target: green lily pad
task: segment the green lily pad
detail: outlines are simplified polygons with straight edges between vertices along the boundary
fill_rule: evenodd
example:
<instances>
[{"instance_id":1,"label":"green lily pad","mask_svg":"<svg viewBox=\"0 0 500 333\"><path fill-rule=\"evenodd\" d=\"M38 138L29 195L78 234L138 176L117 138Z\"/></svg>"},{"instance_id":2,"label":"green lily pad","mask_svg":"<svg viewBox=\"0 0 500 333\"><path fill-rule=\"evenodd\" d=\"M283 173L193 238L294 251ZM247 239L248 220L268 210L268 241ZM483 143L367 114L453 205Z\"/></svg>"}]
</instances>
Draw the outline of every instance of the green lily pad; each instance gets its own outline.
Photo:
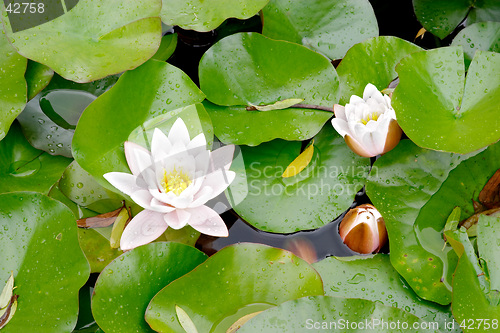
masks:
<instances>
[{"instance_id":1,"label":"green lily pad","mask_svg":"<svg viewBox=\"0 0 500 333\"><path fill-rule=\"evenodd\" d=\"M452 45L459 45L463 47L465 59L466 67L467 68L472 60L477 50L500 52L500 22L480 22L471 25L459 32L452 42Z\"/></svg>"},{"instance_id":2,"label":"green lily pad","mask_svg":"<svg viewBox=\"0 0 500 333\"><path fill-rule=\"evenodd\" d=\"M163 5L161 15L162 21L168 25L176 25L188 30L194 30L202 32L206 32L215 29L224 21L228 18L248 19L256 14L267 4L269 0L192 0L188 1L182 0L162 0Z\"/></svg>"},{"instance_id":3,"label":"green lily pad","mask_svg":"<svg viewBox=\"0 0 500 333\"><path fill-rule=\"evenodd\" d=\"M175 51L177 44L178 37L177 34L168 34L164 36L163 35L160 46L155 54L152 58L153 59L161 61L167 61L172 55Z\"/></svg>"},{"instance_id":4,"label":"green lily pad","mask_svg":"<svg viewBox=\"0 0 500 333\"><path fill-rule=\"evenodd\" d=\"M482 152L465 155L438 152L419 148L408 140L402 140L394 150L383 156L375 162L366 186L368 196L384 218L388 232L392 263L396 270L402 275L419 297L445 305L451 302L451 282L457 259L450 246L443 247L445 243L442 233L448 217L457 205L461 208L461 221L474 213L472 199L476 200L479 193L488 180L500 166L500 144L492 145Z\"/></svg>"},{"instance_id":5,"label":"green lily pad","mask_svg":"<svg viewBox=\"0 0 500 333\"><path fill-rule=\"evenodd\" d=\"M32 61L28 61L25 77L27 83L28 89L28 100L32 99L39 93L48 85L54 74L54 71L48 67L39 63Z\"/></svg>"},{"instance_id":6,"label":"green lily pad","mask_svg":"<svg viewBox=\"0 0 500 333\"><path fill-rule=\"evenodd\" d=\"M144 319L144 314L151 299L164 287L173 281L181 277L206 260L207 256L195 248L178 243L170 242L156 242L139 247L127 252L115 260L102 271L96 283L92 300L92 312L97 323L103 330L110 333L115 332L124 333L131 332L153 332Z\"/></svg>"},{"instance_id":7,"label":"green lily pad","mask_svg":"<svg viewBox=\"0 0 500 333\"><path fill-rule=\"evenodd\" d=\"M86 229L78 228L78 238L80 246L84 252L91 269L91 273L99 273L110 263L116 258L123 253L121 250L111 248L109 240L97 231L93 229Z\"/></svg>"},{"instance_id":8,"label":"green lily pad","mask_svg":"<svg viewBox=\"0 0 500 333\"><path fill-rule=\"evenodd\" d=\"M329 257L312 265L321 275L324 285L326 296L364 299L399 308L418 317L426 322L439 322L440 327L444 328L446 322L453 322L450 306L441 306L435 303L423 300L417 296L391 265L389 255L378 254L373 256L356 256L343 258ZM452 330L440 329L444 332L448 331L459 332L459 330Z\"/></svg>"},{"instance_id":9,"label":"green lily pad","mask_svg":"<svg viewBox=\"0 0 500 333\"><path fill-rule=\"evenodd\" d=\"M316 296L292 300L264 312L251 319L239 329L237 333L254 332L285 332L296 333L309 331L346 332L419 332L415 327L426 324L417 317L400 309L383 305L379 303L361 299L332 297L326 296ZM393 321L395 329L389 329L382 325L382 321L387 325ZM431 332L439 332L435 330L427 330ZM399 327L395 323L400 323Z\"/></svg>"},{"instance_id":10,"label":"green lily pad","mask_svg":"<svg viewBox=\"0 0 500 333\"><path fill-rule=\"evenodd\" d=\"M304 99L304 104L313 104L331 107L338 99L338 78L334 68L326 58L302 46L287 42L273 40L256 33L238 33L223 39L210 48L202 57L199 70L201 90L206 94L208 100L215 104L227 106L271 104L284 99L297 98Z\"/></svg>"},{"instance_id":11,"label":"green lily pad","mask_svg":"<svg viewBox=\"0 0 500 333\"><path fill-rule=\"evenodd\" d=\"M474 151L500 140L500 76L496 74L500 69L500 54L486 51L477 51L465 77L463 52L461 47L448 47L414 53L404 58L396 68L399 75L400 81L394 92L392 103L397 115L398 123L411 140L421 147L437 150L454 152L464 154Z\"/></svg>"},{"instance_id":12,"label":"green lily pad","mask_svg":"<svg viewBox=\"0 0 500 333\"><path fill-rule=\"evenodd\" d=\"M3 68L0 72L0 140L2 140L7 134L11 125L15 119L22 111L27 101L27 85L24 76L27 65L27 60L16 52L9 43L2 27L0 30L0 68Z\"/></svg>"},{"instance_id":13,"label":"green lily pad","mask_svg":"<svg viewBox=\"0 0 500 333\"><path fill-rule=\"evenodd\" d=\"M246 111L244 106L270 104L292 98L304 99L304 104L318 105L331 108L338 100L338 78L334 68L326 58L301 46L287 42L271 40L257 33L240 33L226 37L210 48L204 55L200 63L200 85L208 100L218 105L205 104L213 119L216 135L220 135L223 142L254 145L277 138L284 138L292 140L301 140L309 138L317 133L332 113L327 111L293 108L263 112L257 111Z\"/></svg>"},{"instance_id":14,"label":"green lily pad","mask_svg":"<svg viewBox=\"0 0 500 333\"><path fill-rule=\"evenodd\" d=\"M302 143L276 140L253 147L241 147L244 164L236 160L230 168L236 172L236 178L230 186L228 192L228 197L233 205L233 209L246 221L260 230L277 233L289 233L301 230L316 229L329 223L352 205L355 194L362 188L369 169L369 159L360 157L352 152L331 125L327 124L314 139L314 153L311 161L306 168L296 175L288 178L281 177L289 164L300 154ZM246 181L241 177L246 176Z\"/></svg>"},{"instance_id":15,"label":"green lily pad","mask_svg":"<svg viewBox=\"0 0 500 333\"><path fill-rule=\"evenodd\" d=\"M19 191L35 191L47 194L54 183L59 179L71 160L61 156L52 156L44 152L34 148L28 143L23 135L18 123L17 122L12 125L8 135L0 143L0 193Z\"/></svg>"},{"instance_id":16,"label":"green lily pad","mask_svg":"<svg viewBox=\"0 0 500 333\"><path fill-rule=\"evenodd\" d=\"M487 277L491 290L494 290L500 293L500 253L499 249L500 239L500 218L498 217L483 215L479 217L478 224L478 232L477 243L478 251L485 266L487 266Z\"/></svg>"},{"instance_id":17,"label":"green lily pad","mask_svg":"<svg viewBox=\"0 0 500 333\"><path fill-rule=\"evenodd\" d=\"M381 90L387 87L398 75L396 72L395 67L403 57L414 52L421 51L421 48L411 43L399 38L390 36L382 36L372 38L357 44L350 48L337 68L337 72L340 79L340 89L341 93L340 104L344 105L349 102L351 95L363 96L363 92L367 84L371 83Z\"/></svg>"},{"instance_id":18,"label":"green lily pad","mask_svg":"<svg viewBox=\"0 0 500 333\"><path fill-rule=\"evenodd\" d=\"M219 140L227 144L231 144L255 146L268 141L278 138L289 140L306 140L311 138L318 133L326 122L333 116L332 112L318 110L291 108L263 112L259 111L247 111L244 107L236 106L224 107L205 101L203 103L213 122L215 134Z\"/></svg>"},{"instance_id":19,"label":"green lily pad","mask_svg":"<svg viewBox=\"0 0 500 333\"><path fill-rule=\"evenodd\" d=\"M31 145L38 149L45 151L52 155L59 155L72 158L71 145L75 127L84 109L97 98L94 95L84 91L65 89L63 90L53 90L40 94L28 102L24 110L18 117L24 133Z\"/></svg>"},{"instance_id":20,"label":"green lily pad","mask_svg":"<svg viewBox=\"0 0 500 333\"><path fill-rule=\"evenodd\" d=\"M123 197L100 186L94 178L87 172L80 167L76 161L73 161L64 172L59 182L59 188L62 193L73 202L79 206L84 207L97 213L101 214L113 211L121 207L122 205Z\"/></svg>"},{"instance_id":21,"label":"green lily pad","mask_svg":"<svg viewBox=\"0 0 500 333\"><path fill-rule=\"evenodd\" d=\"M442 39L448 35L466 18L468 24L485 21L499 21L500 13L500 3L495 0L476 1L472 0L460 0L456 1L440 0L413 0L413 5L416 16L425 29L438 37Z\"/></svg>"},{"instance_id":22,"label":"green lily pad","mask_svg":"<svg viewBox=\"0 0 500 333\"><path fill-rule=\"evenodd\" d=\"M188 76L174 66L155 60L150 60L139 68L124 73L117 82L109 91L102 95L87 108L80 119L73 139L72 152L79 165L88 172L103 186L113 191L118 191L101 176L106 173L114 171L121 172L129 172L123 149L123 144L128 138L131 132L148 120L178 108L200 102L204 99L204 96Z\"/></svg>"},{"instance_id":23,"label":"green lily pad","mask_svg":"<svg viewBox=\"0 0 500 333\"><path fill-rule=\"evenodd\" d=\"M452 233L448 232L447 237L453 237L459 243L457 253L460 257L455 273L453 281L453 314L465 332L473 332L479 329L498 331L498 319L500 316L500 306L498 302L499 291L493 287L497 282L492 283L488 276L493 272L497 279L500 272L497 265L492 265L491 269L488 261L483 261L483 267L480 266L473 246L464 230L457 230ZM498 257L499 254L497 242L499 241L498 232L492 236L488 234L478 235L478 241L480 238L484 241L494 241L494 246L490 248L479 248L479 254L482 258L484 252ZM479 228L482 226L490 230L498 229L499 218L482 216L479 220ZM480 322L482 326L478 326Z\"/></svg>"},{"instance_id":24,"label":"green lily pad","mask_svg":"<svg viewBox=\"0 0 500 333\"><path fill-rule=\"evenodd\" d=\"M358 43L378 35L378 26L376 18L370 3L366 0L345 0L329 1L315 0L305 1L283 0L271 0L263 10L264 22L263 34L271 38L285 40L303 45L332 59L338 59L343 58L349 48Z\"/></svg>"},{"instance_id":25,"label":"green lily pad","mask_svg":"<svg viewBox=\"0 0 500 333\"><path fill-rule=\"evenodd\" d=\"M275 306L285 301L311 295L323 295L323 288L321 280L317 272L304 261L287 251L259 244L243 243L226 247L215 254L191 272L169 284L156 295L151 301L146 312L146 320L153 330L164 332L184 332L177 319L176 306L182 308L194 323L199 332L225 332L235 322L243 316Z\"/></svg>"},{"instance_id":26,"label":"green lily pad","mask_svg":"<svg viewBox=\"0 0 500 333\"><path fill-rule=\"evenodd\" d=\"M28 58L48 66L65 78L78 82L87 82L135 68L153 56L160 45L161 33L161 24L159 16L161 5L160 0L127 0L118 2L111 0L81 0L71 11L48 22L29 29L13 33L7 16L3 18L9 40L18 52Z\"/></svg>"},{"instance_id":27,"label":"green lily pad","mask_svg":"<svg viewBox=\"0 0 500 333\"><path fill-rule=\"evenodd\" d=\"M118 80L121 74L111 75L101 79L86 83L79 83L68 80L65 79L56 73L55 73L52 79L48 85L45 89L45 91L49 91L53 90L62 89L66 90L70 89L88 92L98 97L111 88Z\"/></svg>"},{"instance_id":28,"label":"green lily pad","mask_svg":"<svg viewBox=\"0 0 500 333\"><path fill-rule=\"evenodd\" d=\"M13 271L15 279L15 293L19 295L17 311L10 322L3 328L1 332L52 332L56 333L72 331L77 321L78 309L78 292L89 276L89 266L78 244L75 219L71 211L62 204L39 193L19 192L0 195L0 251L2 255L2 263L0 267L1 281Z\"/></svg>"}]
</instances>

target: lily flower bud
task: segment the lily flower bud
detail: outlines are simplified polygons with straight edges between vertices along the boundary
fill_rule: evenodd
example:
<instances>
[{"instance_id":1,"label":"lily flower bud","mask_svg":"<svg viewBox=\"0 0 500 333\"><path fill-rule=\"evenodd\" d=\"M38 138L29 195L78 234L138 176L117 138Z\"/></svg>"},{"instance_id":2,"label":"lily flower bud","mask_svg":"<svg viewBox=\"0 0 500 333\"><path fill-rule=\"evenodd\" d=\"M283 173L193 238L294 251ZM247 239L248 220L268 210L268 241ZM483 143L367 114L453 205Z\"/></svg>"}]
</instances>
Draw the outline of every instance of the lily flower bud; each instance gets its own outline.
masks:
<instances>
[{"instance_id":1,"label":"lily flower bud","mask_svg":"<svg viewBox=\"0 0 500 333\"><path fill-rule=\"evenodd\" d=\"M370 204L364 204L350 210L345 216L341 222L339 228L340 236L346 245L352 250L362 254L377 253L387 243L387 233L383 218L376 208Z\"/></svg>"},{"instance_id":2,"label":"lily flower bud","mask_svg":"<svg viewBox=\"0 0 500 333\"><path fill-rule=\"evenodd\" d=\"M391 97L384 95L372 84L368 84L365 88L363 94L363 98L355 95L351 96L349 103L344 106L336 104L334 107L335 118L331 121L332 125L339 134L343 136L347 144L353 152L363 157L371 157L388 152L394 148L399 142L401 138L402 131L396 120L396 115L394 110L391 106Z\"/></svg>"}]
</instances>

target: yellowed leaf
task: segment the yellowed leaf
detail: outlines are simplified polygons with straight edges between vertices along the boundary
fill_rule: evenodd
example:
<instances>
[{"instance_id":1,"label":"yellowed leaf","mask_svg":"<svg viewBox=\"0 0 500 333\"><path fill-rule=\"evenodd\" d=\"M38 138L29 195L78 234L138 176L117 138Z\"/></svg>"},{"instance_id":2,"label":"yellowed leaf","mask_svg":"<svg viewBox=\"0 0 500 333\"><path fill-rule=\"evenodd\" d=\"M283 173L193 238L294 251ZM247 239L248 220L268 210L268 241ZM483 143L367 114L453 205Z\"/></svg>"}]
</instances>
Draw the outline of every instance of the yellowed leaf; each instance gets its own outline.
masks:
<instances>
[{"instance_id":1,"label":"yellowed leaf","mask_svg":"<svg viewBox=\"0 0 500 333\"><path fill-rule=\"evenodd\" d=\"M313 143L315 142L312 142L300 155L291 162L283 173L282 176L284 178L292 177L296 175L302 171L310 163L314 153L314 148Z\"/></svg>"},{"instance_id":2,"label":"yellowed leaf","mask_svg":"<svg viewBox=\"0 0 500 333\"><path fill-rule=\"evenodd\" d=\"M425 28L422 27L418 32L414 39L415 41L418 37L422 37L420 38L423 39L425 33L427 32Z\"/></svg>"},{"instance_id":3,"label":"yellowed leaf","mask_svg":"<svg viewBox=\"0 0 500 333\"><path fill-rule=\"evenodd\" d=\"M120 240L123 232L126 225L130 220L130 215L128 209L125 207L123 207L116 218L113 225L110 238L110 244L111 248L118 248L120 244Z\"/></svg>"},{"instance_id":4,"label":"yellowed leaf","mask_svg":"<svg viewBox=\"0 0 500 333\"><path fill-rule=\"evenodd\" d=\"M259 312L251 313L249 314L244 316L239 319L233 324L230 326L226 332L227 333L233 333L235 332L248 321L263 311L257 311Z\"/></svg>"},{"instance_id":5,"label":"yellowed leaf","mask_svg":"<svg viewBox=\"0 0 500 333\"><path fill-rule=\"evenodd\" d=\"M305 99L290 98L292 99L287 99L275 102L275 103L267 105L255 105L251 104L251 109L261 111L267 111L285 109L293 106L294 105L301 103Z\"/></svg>"}]
</instances>

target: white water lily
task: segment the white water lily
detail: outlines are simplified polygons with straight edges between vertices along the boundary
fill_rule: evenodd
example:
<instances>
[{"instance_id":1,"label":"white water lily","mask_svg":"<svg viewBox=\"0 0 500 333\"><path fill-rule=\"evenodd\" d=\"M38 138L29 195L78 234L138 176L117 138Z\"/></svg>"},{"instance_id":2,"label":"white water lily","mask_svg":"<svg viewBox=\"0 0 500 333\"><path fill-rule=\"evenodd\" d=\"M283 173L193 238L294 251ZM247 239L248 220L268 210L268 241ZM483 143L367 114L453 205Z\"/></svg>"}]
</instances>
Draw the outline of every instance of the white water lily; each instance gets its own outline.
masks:
<instances>
[{"instance_id":1,"label":"white water lily","mask_svg":"<svg viewBox=\"0 0 500 333\"><path fill-rule=\"evenodd\" d=\"M224 222L217 212L205 205L207 201L217 196L224 191L235 178L235 173L229 170L234 152L234 145L224 146L212 152L206 149L206 140L204 135L200 134L191 140L186 126L180 118L175 121L167 137L159 128L154 130L150 151L132 142L125 142L125 156L132 174L117 172L104 174L105 179L122 192L130 196L139 205L145 209L135 216L126 227L121 237L120 246L122 250L128 250L155 240L169 227L176 229L189 225L203 234L221 237L228 237L228 231Z\"/></svg>"},{"instance_id":2,"label":"white water lily","mask_svg":"<svg viewBox=\"0 0 500 333\"><path fill-rule=\"evenodd\" d=\"M355 95L351 96L349 103L344 106L338 105L334 105L334 109L335 117L332 121L332 125L339 134L343 136L348 146L357 154L364 157L371 157L388 152L394 148L399 142L402 134L402 130L397 123L395 111L391 106L391 100L389 96L383 94L372 84L367 84L363 93L363 99Z\"/></svg>"}]
</instances>

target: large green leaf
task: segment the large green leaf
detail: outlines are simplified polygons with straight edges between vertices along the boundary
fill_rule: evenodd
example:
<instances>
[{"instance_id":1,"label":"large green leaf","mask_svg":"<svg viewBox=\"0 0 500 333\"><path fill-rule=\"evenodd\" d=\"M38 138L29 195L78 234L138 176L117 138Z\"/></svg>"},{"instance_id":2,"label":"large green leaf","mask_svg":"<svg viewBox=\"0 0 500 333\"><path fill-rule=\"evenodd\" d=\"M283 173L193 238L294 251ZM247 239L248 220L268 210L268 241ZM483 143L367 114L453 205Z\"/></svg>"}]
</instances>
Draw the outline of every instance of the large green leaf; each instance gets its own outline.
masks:
<instances>
[{"instance_id":1,"label":"large green leaf","mask_svg":"<svg viewBox=\"0 0 500 333\"><path fill-rule=\"evenodd\" d=\"M238 106L224 107L205 101L203 104L211 117L214 127L215 134L220 141L239 145L246 145L255 146L268 141L278 138L289 140L308 140L319 132L327 120L334 116L331 112L319 110L292 108L262 112L260 111L247 111L244 107Z\"/></svg>"},{"instance_id":2,"label":"large green leaf","mask_svg":"<svg viewBox=\"0 0 500 333\"><path fill-rule=\"evenodd\" d=\"M101 175L113 171L124 172L129 172L123 149L123 144L128 138L131 132L148 120L181 107L202 101L204 96L186 74L168 63L151 60L134 70L124 73L115 85L91 104L85 111L80 119L74 135L72 148L73 154L79 165L92 175L103 186L111 190L116 191Z\"/></svg>"},{"instance_id":3,"label":"large green leaf","mask_svg":"<svg viewBox=\"0 0 500 333\"><path fill-rule=\"evenodd\" d=\"M400 309L383 305L379 303L361 299L349 298L342 298L322 296L303 298L286 302L276 307L263 312L250 320L239 329L237 333L272 332L282 332L297 333L310 331L341 332L420 332L416 327L429 327L415 316ZM435 330L425 330L429 332L439 332Z\"/></svg>"},{"instance_id":4,"label":"large green leaf","mask_svg":"<svg viewBox=\"0 0 500 333\"><path fill-rule=\"evenodd\" d=\"M303 103L330 106L338 100L338 78L335 70L326 58L302 46L287 42L273 40L256 33L238 33L223 39L210 48L203 56L200 62L200 85L208 100L216 104L226 106L271 104L278 101L293 98L305 99Z\"/></svg>"},{"instance_id":5,"label":"large green leaf","mask_svg":"<svg viewBox=\"0 0 500 333\"><path fill-rule=\"evenodd\" d=\"M147 306L152 298L165 286L187 273L206 260L207 256L195 248L178 243L170 242L155 242L132 250L127 252L115 260L102 271L96 283L92 300L92 312L97 323L107 333L117 332L118 333L153 332L144 318Z\"/></svg>"},{"instance_id":6,"label":"large green leaf","mask_svg":"<svg viewBox=\"0 0 500 333\"><path fill-rule=\"evenodd\" d=\"M2 281L8 277L11 271L14 271L15 294L19 295L17 311L11 321L3 328L1 332L43 332L70 332L76 324L78 312L78 290L82 287L89 276L89 266L78 244L75 219L71 211L62 204L39 193L20 192L0 195L0 252L2 256L0 268L0 277Z\"/></svg>"},{"instance_id":7,"label":"large green leaf","mask_svg":"<svg viewBox=\"0 0 500 333\"><path fill-rule=\"evenodd\" d=\"M480 1L472 0L413 0L413 5L416 16L425 29L442 39L449 35L466 17L469 24L476 22L487 21L499 21L500 15L500 3L496 0L484 0Z\"/></svg>"},{"instance_id":8,"label":"large green leaf","mask_svg":"<svg viewBox=\"0 0 500 333\"><path fill-rule=\"evenodd\" d=\"M28 100L30 100L36 96L39 93L48 85L54 74L54 71L48 67L39 63L32 61L28 61L25 77L27 83L28 89Z\"/></svg>"},{"instance_id":9,"label":"large green leaf","mask_svg":"<svg viewBox=\"0 0 500 333\"><path fill-rule=\"evenodd\" d=\"M263 34L275 39L285 40L306 46L327 56L331 59L337 59L342 58L350 47L369 38L378 35L378 25L374 12L368 0L341 0L333 1L313 0L305 1L283 0L273 0L263 9L264 19L264 25Z\"/></svg>"},{"instance_id":10,"label":"large green leaf","mask_svg":"<svg viewBox=\"0 0 500 333\"><path fill-rule=\"evenodd\" d=\"M392 264L420 297L442 304L448 304L451 300L451 279L458 259L449 246L444 247L442 231L449 215L456 206L461 207L462 219L467 218L474 213L472 199L476 200L479 193L488 180L500 166L500 144L492 145L483 152L467 155L444 153L419 148L408 140L403 140L394 150L388 153L375 162L366 186L367 194L384 217L389 237Z\"/></svg>"},{"instance_id":11,"label":"large green leaf","mask_svg":"<svg viewBox=\"0 0 500 333\"><path fill-rule=\"evenodd\" d=\"M482 215L479 217L477 229L478 230L477 243L478 251L485 266L487 267L488 279L491 290L494 290L500 293L500 223L500 217Z\"/></svg>"},{"instance_id":12,"label":"large green leaf","mask_svg":"<svg viewBox=\"0 0 500 333\"><path fill-rule=\"evenodd\" d=\"M304 261L287 251L258 244L244 243L226 247L215 254L191 272L171 283L159 292L152 300L146 312L146 320L154 330L162 332L184 332L177 319L176 305L185 311L195 325L199 332L225 332L232 324L245 315L266 309L279 304L285 301L311 295L323 295L323 288L321 280L317 272Z\"/></svg>"},{"instance_id":13,"label":"large green leaf","mask_svg":"<svg viewBox=\"0 0 500 333\"><path fill-rule=\"evenodd\" d=\"M363 96L364 89L368 83L372 83L380 90L386 88L398 75L395 70L396 66L403 57L414 52L422 50L421 48L411 43L399 38L390 36L382 36L372 38L351 47L337 68L340 80L341 93L340 104L344 105L349 102L351 95Z\"/></svg>"},{"instance_id":14,"label":"large green leaf","mask_svg":"<svg viewBox=\"0 0 500 333\"><path fill-rule=\"evenodd\" d=\"M392 105L396 111L398 122L409 138L421 147L464 154L474 151L500 140L500 78L497 74L500 70L500 54L486 51L478 51L471 64L465 77L463 52L461 47L449 47L428 51L416 52L404 58L396 68L400 79L399 83L393 94Z\"/></svg>"},{"instance_id":15,"label":"large green leaf","mask_svg":"<svg viewBox=\"0 0 500 333\"><path fill-rule=\"evenodd\" d=\"M267 4L269 0L187 0L163 0L163 5L161 15L162 21L169 25L177 25L185 29L206 32L217 28L222 22L228 18L248 19L256 14Z\"/></svg>"},{"instance_id":16,"label":"large green leaf","mask_svg":"<svg viewBox=\"0 0 500 333\"><path fill-rule=\"evenodd\" d=\"M500 22L480 22L471 25L459 32L452 42L452 45L459 45L463 47L465 57L466 67L468 67L474 56L477 50L500 52Z\"/></svg>"},{"instance_id":17,"label":"large green leaf","mask_svg":"<svg viewBox=\"0 0 500 333\"><path fill-rule=\"evenodd\" d=\"M453 314L465 332L472 332L482 329L486 331L499 331L498 320L500 313L498 282L500 272L497 262L500 254L498 244L500 240L498 230L500 223L500 218L481 216L478 222L478 229L485 229L478 236L478 247L479 255L482 260L482 268L480 265L473 246L464 229L446 233L448 237L452 237L460 244L455 246L460 257L453 280ZM487 247L479 245L483 242Z\"/></svg>"},{"instance_id":18,"label":"large green leaf","mask_svg":"<svg viewBox=\"0 0 500 333\"><path fill-rule=\"evenodd\" d=\"M73 202L79 206L84 207L98 213L105 213L110 212L122 206L123 197L111 191L107 190L98 184L96 180L87 172L80 167L76 161L73 161L64 172L59 182L59 188L62 193Z\"/></svg>"},{"instance_id":19,"label":"large green leaf","mask_svg":"<svg viewBox=\"0 0 500 333\"><path fill-rule=\"evenodd\" d=\"M264 111L246 111L244 106L266 104L270 104L292 98L304 99L303 103L331 107L338 101L338 78L335 70L326 58L304 47L287 42L271 40L257 33L241 33L226 37L210 48L204 55L200 63L200 85L208 100L218 105L206 104L213 118L215 129L225 142L254 145L276 138L284 138L292 140L301 140L309 138L318 132L321 127L332 114L328 111L292 109Z\"/></svg>"},{"instance_id":20,"label":"large green leaf","mask_svg":"<svg viewBox=\"0 0 500 333\"><path fill-rule=\"evenodd\" d=\"M161 36L161 24L159 16L161 5L161 0L126 0L117 2L112 0L80 0L76 6L69 12L51 21L32 28L14 33L6 16L4 22L9 39L18 52L28 58L48 66L65 78L78 82L88 82L127 70L135 68L153 56L160 44Z\"/></svg>"},{"instance_id":21,"label":"large green leaf","mask_svg":"<svg viewBox=\"0 0 500 333\"><path fill-rule=\"evenodd\" d=\"M348 148L343 139L328 123L314 139L314 153L311 161L306 168L294 176L287 178L281 177L289 164L300 154L301 142L291 142L276 140L253 147L241 147L244 164L236 161L231 167L237 174L228 191L228 197L234 205L234 210L244 219L257 228L268 232L287 233L309 229L315 229L327 224L347 209L352 204L355 194L362 188L369 169L369 159L359 157ZM246 181L242 179L246 175Z\"/></svg>"},{"instance_id":22,"label":"large green leaf","mask_svg":"<svg viewBox=\"0 0 500 333\"><path fill-rule=\"evenodd\" d=\"M370 257L364 256L356 256L344 258L329 257L312 265L320 274L323 281L326 296L353 298L359 298L381 303L385 305L396 307L406 311L428 322L439 322L441 332L452 331L459 332L459 330L446 330L445 323L454 321L449 307L440 306L435 303L423 300L417 296L396 271L391 264L389 255L379 254Z\"/></svg>"},{"instance_id":23,"label":"large green leaf","mask_svg":"<svg viewBox=\"0 0 500 333\"><path fill-rule=\"evenodd\" d=\"M0 141L6 136L12 123L18 115L23 109L27 101L27 85L24 76L27 65L27 60L15 52L15 51L9 43L4 33L3 27L1 27L0 32L0 120Z\"/></svg>"},{"instance_id":24,"label":"large green leaf","mask_svg":"<svg viewBox=\"0 0 500 333\"><path fill-rule=\"evenodd\" d=\"M25 108L18 118L24 133L31 145L38 149L45 151L52 155L59 155L72 158L71 145L75 127L83 111L90 103L96 99L94 95L87 92L67 89L62 90L52 90L38 95L28 102Z\"/></svg>"},{"instance_id":25,"label":"large green leaf","mask_svg":"<svg viewBox=\"0 0 500 333\"><path fill-rule=\"evenodd\" d=\"M19 125L16 121L11 128L6 138L0 142L0 193L19 191L35 191L47 194L52 185L58 180L71 160L67 158L59 156L52 156L42 151L35 149L27 142L22 133Z\"/></svg>"}]
</instances>

